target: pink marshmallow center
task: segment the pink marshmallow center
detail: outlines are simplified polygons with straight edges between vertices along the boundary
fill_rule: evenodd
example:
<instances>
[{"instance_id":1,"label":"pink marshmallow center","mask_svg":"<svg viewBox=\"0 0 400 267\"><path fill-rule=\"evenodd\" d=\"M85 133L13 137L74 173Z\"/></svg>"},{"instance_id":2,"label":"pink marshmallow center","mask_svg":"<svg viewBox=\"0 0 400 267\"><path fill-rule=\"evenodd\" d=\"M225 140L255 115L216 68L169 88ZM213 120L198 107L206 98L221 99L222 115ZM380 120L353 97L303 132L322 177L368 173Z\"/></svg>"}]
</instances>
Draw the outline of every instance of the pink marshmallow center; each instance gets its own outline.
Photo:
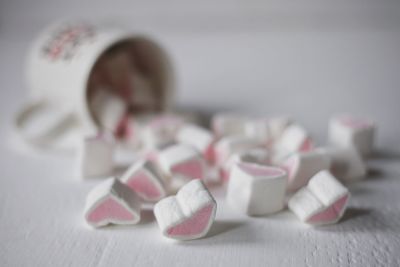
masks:
<instances>
[{"instance_id":1,"label":"pink marshmallow center","mask_svg":"<svg viewBox=\"0 0 400 267\"><path fill-rule=\"evenodd\" d=\"M188 236L197 235L203 232L208 225L211 218L211 214L213 210L214 204L209 204L197 211L194 215L183 222L175 226L168 229L167 231L168 235L173 236Z\"/></svg>"},{"instance_id":2,"label":"pink marshmallow center","mask_svg":"<svg viewBox=\"0 0 400 267\"><path fill-rule=\"evenodd\" d=\"M188 178L193 179L202 179L204 175L203 172L203 167L200 161L195 159L194 159L176 165L172 167L172 173L176 174L180 174Z\"/></svg>"},{"instance_id":3,"label":"pink marshmallow center","mask_svg":"<svg viewBox=\"0 0 400 267\"><path fill-rule=\"evenodd\" d=\"M266 176L273 177L283 175L283 170L273 167L263 166L251 163L238 163L238 167L242 169L244 171L253 176Z\"/></svg>"},{"instance_id":4,"label":"pink marshmallow center","mask_svg":"<svg viewBox=\"0 0 400 267\"><path fill-rule=\"evenodd\" d=\"M150 177L143 171L138 171L134 176L130 177L126 183L132 190L136 192L143 198L147 200L156 200L160 198L161 197L161 193L157 184L154 184L158 181L154 181L154 179Z\"/></svg>"},{"instance_id":5,"label":"pink marshmallow center","mask_svg":"<svg viewBox=\"0 0 400 267\"><path fill-rule=\"evenodd\" d=\"M120 203L114 199L110 197L103 200L99 205L98 203L97 207L93 210L92 210L88 217L88 221L95 223L98 223L102 221L107 220L110 222L115 221L130 221L134 219L133 214L128 210Z\"/></svg>"},{"instance_id":6,"label":"pink marshmallow center","mask_svg":"<svg viewBox=\"0 0 400 267\"><path fill-rule=\"evenodd\" d=\"M339 199L330 206L328 207L324 210L314 215L310 218L309 217L308 222L313 223L329 222L334 220L341 214L344 207L347 201L348 197L348 195L346 195Z\"/></svg>"}]
</instances>

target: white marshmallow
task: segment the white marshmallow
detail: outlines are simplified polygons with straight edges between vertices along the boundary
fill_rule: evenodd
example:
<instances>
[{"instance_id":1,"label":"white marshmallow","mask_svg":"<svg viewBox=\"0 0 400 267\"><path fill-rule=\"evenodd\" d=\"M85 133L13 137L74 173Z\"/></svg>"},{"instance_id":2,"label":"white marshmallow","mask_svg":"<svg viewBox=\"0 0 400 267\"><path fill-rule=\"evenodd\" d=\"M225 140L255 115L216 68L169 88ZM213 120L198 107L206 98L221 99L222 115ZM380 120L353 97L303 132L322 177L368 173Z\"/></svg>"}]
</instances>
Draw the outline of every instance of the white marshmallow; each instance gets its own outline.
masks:
<instances>
[{"instance_id":1,"label":"white marshmallow","mask_svg":"<svg viewBox=\"0 0 400 267\"><path fill-rule=\"evenodd\" d=\"M100 227L109 224L137 224L140 220L140 210L141 202L137 195L131 189L114 178L109 178L101 183L91 190L87 197L84 213L84 216L88 224L94 227Z\"/></svg>"},{"instance_id":2,"label":"white marshmallow","mask_svg":"<svg viewBox=\"0 0 400 267\"><path fill-rule=\"evenodd\" d=\"M111 137L104 134L100 134L94 137L84 138L81 142L79 147L78 156L78 170L80 178L90 178L105 177L109 176L112 172L114 168L113 156L114 146L114 142Z\"/></svg>"},{"instance_id":3,"label":"white marshmallow","mask_svg":"<svg viewBox=\"0 0 400 267\"><path fill-rule=\"evenodd\" d=\"M281 137L275 144L273 148L273 155L272 162L277 165L279 165L289 156L294 153L299 152L305 152L310 151L314 148L313 142L311 138L305 129L301 126L296 124L292 124L286 128Z\"/></svg>"},{"instance_id":4,"label":"white marshmallow","mask_svg":"<svg viewBox=\"0 0 400 267\"><path fill-rule=\"evenodd\" d=\"M331 168L330 170L334 176L344 182L349 182L358 181L366 177L367 171L367 167L359 153L355 149L351 148L338 148L333 147L329 148L319 148L318 150L330 157L331 161Z\"/></svg>"},{"instance_id":5,"label":"white marshmallow","mask_svg":"<svg viewBox=\"0 0 400 267\"><path fill-rule=\"evenodd\" d=\"M224 113L220 113L213 116L211 124L211 127L213 131L217 138L220 138L225 136L236 135L245 135L246 131L246 124L249 120L249 118L241 115L235 114Z\"/></svg>"},{"instance_id":6,"label":"white marshmallow","mask_svg":"<svg viewBox=\"0 0 400 267\"><path fill-rule=\"evenodd\" d=\"M157 201L162 198L166 196L166 192L164 186L162 178L156 166L151 161L145 160L140 160L133 164L124 174L120 179L121 181L133 190L143 199L147 201Z\"/></svg>"},{"instance_id":7,"label":"white marshmallow","mask_svg":"<svg viewBox=\"0 0 400 267\"><path fill-rule=\"evenodd\" d=\"M214 147L215 154L215 158L217 165L221 165L225 163L229 158L229 157L235 153L237 153L260 146L260 143L256 140L252 138L236 135L238 136L230 136L224 137L217 142Z\"/></svg>"},{"instance_id":8,"label":"white marshmallow","mask_svg":"<svg viewBox=\"0 0 400 267\"><path fill-rule=\"evenodd\" d=\"M105 129L110 131L114 133L117 129L126 112L127 108L123 100L114 94L112 94L109 90L105 89L101 89L96 92L92 99L91 105L93 113L95 118L101 126Z\"/></svg>"},{"instance_id":9,"label":"white marshmallow","mask_svg":"<svg viewBox=\"0 0 400 267\"><path fill-rule=\"evenodd\" d=\"M270 136L273 141L276 141L280 139L283 133L286 129L292 122L292 120L288 117L282 116L278 116L280 117L273 117L268 120L268 125Z\"/></svg>"},{"instance_id":10,"label":"white marshmallow","mask_svg":"<svg viewBox=\"0 0 400 267\"><path fill-rule=\"evenodd\" d=\"M199 180L193 180L180 189L176 196L167 197L158 202L154 207L154 214L163 235L169 238L180 240L188 240L197 239L205 236L208 232L214 220L216 212L217 206L216 202L203 183Z\"/></svg>"},{"instance_id":11,"label":"white marshmallow","mask_svg":"<svg viewBox=\"0 0 400 267\"><path fill-rule=\"evenodd\" d=\"M178 144L169 147L160 152L158 156L158 161L163 172L170 177L175 177L179 176L183 178L190 179L203 179L206 175L207 169L207 165L204 159L198 151L194 147L182 144Z\"/></svg>"},{"instance_id":12,"label":"white marshmallow","mask_svg":"<svg viewBox=\"0 0 400 267\"><path fill-rule=\"evenodd\" d=\"M247 137L256 139L257 140L261 143L267 145L269 144L271 140L271 136L268 122L266 119L262 119L258 118L259 119L253 119L246 122L245 127L245 132Z\"/></svg>"},{"instance_id":13,"label":"white marshmallow","mask_svg":"<svg viewBox=\"0 0 400 267\"><path fill-rule=\"evenodd\" d=\"M284 199L287 175L285 171L279 168L247 163L238 163L233 169L230 176L227 191L227 202L233 207L249 215L263 215L273 213L282 210L284 206Z\"/></svg>"},{"instance_id":14,"label":"white marshmallow","mask_svg":"<svg viewBox=\"0 0 400 267\"><path fill-rule=\"evenodd\" d=\"M323 170L312 177L307 186L301 189L289 200L288 205L289 209L297 215L301 221L313 225L320 225L336 223L343 215L350 196L348 189L339 182L336 179L329 171Z\"/></svg>"},{"instance_id":15,"label":"white marshmallow","mask_svg":"<svg viewBox=\"0 0 400 267\"><path fill-rule=\"evenodd\" d=\"M349 116L336 116L331 119L329 125L329 142L333 145L344 148L354 148L363 156L369 156L372 150L375 128L375 126L373 122L363 119L353 117Z\"/></svg>"},{"instance_id":16,"label":"white marshmallow","mask_svg":"<svg viewBox=\"0 0 400 267\"><path fill-rule=\"evenodd\" d=\"M327 154L320 151L310 151L312 152L297 153L289 157L281 167L287 171L288 175L288 192L294 192L306 185L311 178L317 173L322 170L329 170L331 165L330 158Z\"/></svg>"},{"instance_id":17,"label":"white marshmallow","mask_svg":"<svg viewBox=\"0 0 400 267\"><path fill-rule=\"evenodd\" d=\"M210 161L212 161L213 157L213 144L214 138L212 133L208 130L193 124L189 124L182 127L179 131L176 138L177 142L189 145L191 145L201 152L204 156L204 157Z\"/></svg>"}]
</instances>

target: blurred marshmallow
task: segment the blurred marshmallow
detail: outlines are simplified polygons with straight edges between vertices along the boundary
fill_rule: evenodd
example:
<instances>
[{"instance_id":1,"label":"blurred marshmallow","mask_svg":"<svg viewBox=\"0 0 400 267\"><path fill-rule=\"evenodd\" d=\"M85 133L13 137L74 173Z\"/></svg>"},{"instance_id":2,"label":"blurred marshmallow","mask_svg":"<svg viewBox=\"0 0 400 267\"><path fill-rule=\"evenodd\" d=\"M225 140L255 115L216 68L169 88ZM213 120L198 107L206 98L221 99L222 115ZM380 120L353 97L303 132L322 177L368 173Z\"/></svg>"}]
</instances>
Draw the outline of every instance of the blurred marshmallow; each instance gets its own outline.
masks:
<instances>
[{"instance_id":1,"label":"blurred marshmallow","mask_svg":"<svg viewBox=\"0 0 400 267\"><path fill-rule=\"evenodd\" d=\"M98 134L97 136L85 138L81 141L78 152L78 166L79 176L82 178L89 178L104 177L109 176L112 172L114 168L113 156L114 148L114 142L111 136L104 134Z\"/></svg>"},{"instance_id":2,"label":"blurred marshmallow","mask_svg":"<svg viewBox=\"0 0 400 267\"><path fill-rule=\"evenodd\" d=\"M321 151L309 151L311 152L298 153L294 154L287 159L281 167L287 171L288 175L288 192L294 192L306 185L313 176L320 171L325 170L329 170L331 165L331 161L329 156Z\"/></svg>"},{"instance_id":3,"label":"blurred marshmallow","mask_svg":"<svg viewBox=\"0 0 400 267\"><path fill-rule=\"evenodd\" d=\"M178 144L169 147L161 151L158 156L158 161L163 172L171 178L180 177L188 180L195 179L203 179L207 174L207 167L206 163L204 159L201 155L198 150L191 146L182 144Z\"/></svg>"},{"instance_id":4,"label":"blurred marshmallow","mask_svg":"<svg viewBox=\"0 0 400 267\"><path fill-rule=\"evenodd\" d=\"M375 128L375 124L368 120L351 116L338 116L331 118L329 125L329 140L331 144L340 147L350 148L354 148L363 156L367 156L371 154L373 143Z\"/></svg>"},{"instance_id":5,"label":"blurred marshmallow","mask_svg":"<svg viewBox=\"0 0 400 267\"><path fill-rule=\"evenodd\" d=\"M192 124L187 124L180 129L177 135L176 139L179 143L191 145L200 151L206 159L210 162L212 162L214 158L214 150L213 146L214 138L213 134L208 130L196 125Z\"/></svg>"},{"instance_id":6,"label":"blurred marshmallow","mask_svg":"<svg viewBox=\"0 0 400 267\"><path fill-rule=\"evenodd\" d=\"M321 153L325 153L330 159L331 163L331 171L333 175L339 179L344 182L349 182L358 181L366 177L367 171L366 165L363 160L361 156L355 149L351 148L345 148L332 147L328 148L317 148Z\"/></svg>"}]
</instances>

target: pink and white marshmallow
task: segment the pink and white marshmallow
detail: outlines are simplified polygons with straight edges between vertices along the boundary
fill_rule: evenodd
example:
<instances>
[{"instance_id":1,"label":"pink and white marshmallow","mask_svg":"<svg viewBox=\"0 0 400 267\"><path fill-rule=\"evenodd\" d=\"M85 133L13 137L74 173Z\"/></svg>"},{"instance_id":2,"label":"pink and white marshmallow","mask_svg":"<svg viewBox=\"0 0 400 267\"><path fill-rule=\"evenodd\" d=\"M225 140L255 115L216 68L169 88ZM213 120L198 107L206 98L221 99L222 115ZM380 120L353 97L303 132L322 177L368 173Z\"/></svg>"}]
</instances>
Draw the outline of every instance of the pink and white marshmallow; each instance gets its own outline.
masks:
<instances>
[{"instance_id":1,"label":"pink and white marshmallow","mask_svg":"<svg viewBox=\"0 0 400 267\"><path fill-rule=\"evenodd\" d=\"M165 198L159 201L154 207L154 214L163 235L166 237L177 240L190 240L204 237L208 232L214 220L217 208L217 204L213 197L204 185L202 181L198 180L193 180L181 188L176 195Z\"/></svg>"},{"instance_id":2,"label":"pink and white marshmallow","mask_svg":"<svg viewBox=\"0 0 400 267\"><path fill-rule=\"evenodd\" d=\"M163 180L157 168L153 162L146 160L140 160L133 164L123 175L120 180L138 194L143 200L153 202L157 201L166 196L166 192Z\"/></svg>"},{"instance_id":3,"label":"pink and white marshmallow","mask_svg":"<svg viewBox=\"0 0 400 267\"><path fill-rule=\"evenodd\" d=\"M342 116L338 116L331 118L329 125L329 140L332 145L344 148L355 148L362 156L366 156L370 155L373 147L373 142L375 130L375 125L373 122L366 119L358 118L352 116L344 115Z\"/></svg>"},{"instance_id":4,"label":"pink and white marshmallow","mask_svg":"<svg viewBox=\"0 0 400 267\"><path fill-rule=\"evenodd\" d=\"M112 137L106 134L98 134L98 135L91 137L84 138L81 140L78 152L78 168L79 176L84 179L89 178L94 178L105 177L109 176L112 172L114 168L113 156L114 148L114 141Z\"/></svg>"},{"instance_id":5,"label":"pink and white marshmallow","mask_svg":"<svg viewBox=\"0 0 400 267\"><path fill-rule=\"evenodd\" d=\"M336 223L344 214L350 195L348 189L341 184L329 171L324 170L312 177L307 186L302 188L294 195L290 199L288 203L289 209L302 221L311 225L323 225Z\"/></svg>"},{"instance_id":6,"label":"pink and white marshmallow","mask_svg":"<svg viewBox=\"0 0 400 267\"><path fill-rule=\"evenodd\" d=\"M329 156L327 154L320 151L309 151L311 152L298 153L294 154L287 159L281 167L287 171L288 175L288 188L287 188L289 192L294 192L303 187L304 187L313 176L320 171L325 170L329 170L331 165L331 161Z\"/></svg>"},{"instance_id":7,"label":"pink and white marshmallow","mask_svg":"<svg viewBox=\"0 0 400 267\"><path fill-rule=\"evenodd\" d=\"M220 167L220 173L221 177L224 181L228 181L229 179L231 169L238 163L241 162L253 163L262 165L266 165L270 163L270 152L265 148L260 148L262 147L258 148L255 148L247 150L231 155L227 161Z\"/></svg>"},{"instance_id":8,"label":"pink and white marshmallow","mask_svg":"<svg viewBox=\"0 0 400 267\"><path fill-rule=\"evenodd\" d=\"M318 151L325 154L329 157L331 162L331 166L330 170L333 175L343 182L352 182L361 180L365 178L367 173L367 168L360 154L353 148L347 148L332 147L328 148L319 148Z\"/></svg>"},{"instance_id":9,"label":"pink and white marshmallow","mask_svg":"<svg viewBox=\"0 0 400 267\"><path fill-rule=\"evenodd\" d=\"M198 150L191 146L182 144L178 144L169 147L160 152L158 156L158 162L160 165L161 169L165 174L171 178L179 177L187 180L196 179L203 179L207 174L207 165L204 159Z\"/></svg>"},{"instance_id":10,"label":"pink and white marshmallow","mask_svg":"<svg viewBox=\"0 0 400 267\"><path fill-rule=\"evenodd\" d=\"M177 134L176 138L177 142L184 144L191 145L201 152L205 158L210 162L212 162L214 158L214 146L213 148L214 141L214 137L212 133L208 130L196 125L192 124L187 124L181 128Z\"/></svg>"},{"instance_id":11,"label":"pink and white marshmallow","mask_svg":"<svg viewBox=\"0 0 400 267\"><path fill-rule=\"evenodd\" d=\"M249 163L238 163L232 170L229 181L226 198L230 206L248 215L264 215L274 213L283 209L287 176L285 171L279 168Z\"/></svg>"},{"instance_id":12,"label":"pink and white marshmallow","mask_svg":"<svg viewBox=\"0 0 400 267\"><path fill-rule=\"evenodd\" d=\"M94 227L99 227L111 224L137 224L140 220L140 215L141 201L134 191L133 191L127 186L123 184L115 178L109 178L91 190L87 197L84 213L84 216L88 224Z\"/></svg>"}]
</instances>

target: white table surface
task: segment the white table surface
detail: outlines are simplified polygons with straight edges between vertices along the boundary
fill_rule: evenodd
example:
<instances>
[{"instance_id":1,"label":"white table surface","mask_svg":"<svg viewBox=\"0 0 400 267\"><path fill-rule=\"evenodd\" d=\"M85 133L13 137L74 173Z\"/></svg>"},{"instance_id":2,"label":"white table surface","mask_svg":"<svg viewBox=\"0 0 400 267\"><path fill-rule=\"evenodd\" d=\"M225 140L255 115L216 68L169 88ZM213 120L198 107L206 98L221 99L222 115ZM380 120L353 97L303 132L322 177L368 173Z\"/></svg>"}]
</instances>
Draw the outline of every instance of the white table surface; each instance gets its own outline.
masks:
<instances>
[{"instance_id":1,"label":"white table surface","mask_svg":"<svg viewBox=\"0 0 400 267\"><path fill-rule=\"evenodd\" d=\"M281 266L400 266L400 125L399 121L400 81L400 4L394 1L300 1L295 4L288 1L253 1L189 3L185 1L174 1L170 4L154 1L140 3L124 1L98 2L90 7L75 1L53 4L49 1L24 1L16 0L0 4L0 229L0 266ZM376 156L368 162L372 173L363 181L349 186L352 196L348 210L339 224L320 228L310 228L300 223L288 210L273 216L252 218L241 215L225 204L223 189L214 191L218 204L217 218L208 237L200 240L178 243L162 238L151 211L144 212L142 224L126 227L109 227L99 230L90 230L83 222L82 211L86 194L97 182L87 182L74 178L74 157L70 155L40 154L25 153L15 144L10 127L13 114L26 99L27 88L24 82L24 57L30 41L40 28L60 16L65 17L71 16L108 18L115 17L126 24L154 35L168 50L174 60L179 83L178 103L187 107L210 112L224 109L236 109L259 114L285 113L293 116L309 128L321 145L325 142L327 120L334 112L347 111L373 118L379 125Z\"/></svg>"}]
</instances>

